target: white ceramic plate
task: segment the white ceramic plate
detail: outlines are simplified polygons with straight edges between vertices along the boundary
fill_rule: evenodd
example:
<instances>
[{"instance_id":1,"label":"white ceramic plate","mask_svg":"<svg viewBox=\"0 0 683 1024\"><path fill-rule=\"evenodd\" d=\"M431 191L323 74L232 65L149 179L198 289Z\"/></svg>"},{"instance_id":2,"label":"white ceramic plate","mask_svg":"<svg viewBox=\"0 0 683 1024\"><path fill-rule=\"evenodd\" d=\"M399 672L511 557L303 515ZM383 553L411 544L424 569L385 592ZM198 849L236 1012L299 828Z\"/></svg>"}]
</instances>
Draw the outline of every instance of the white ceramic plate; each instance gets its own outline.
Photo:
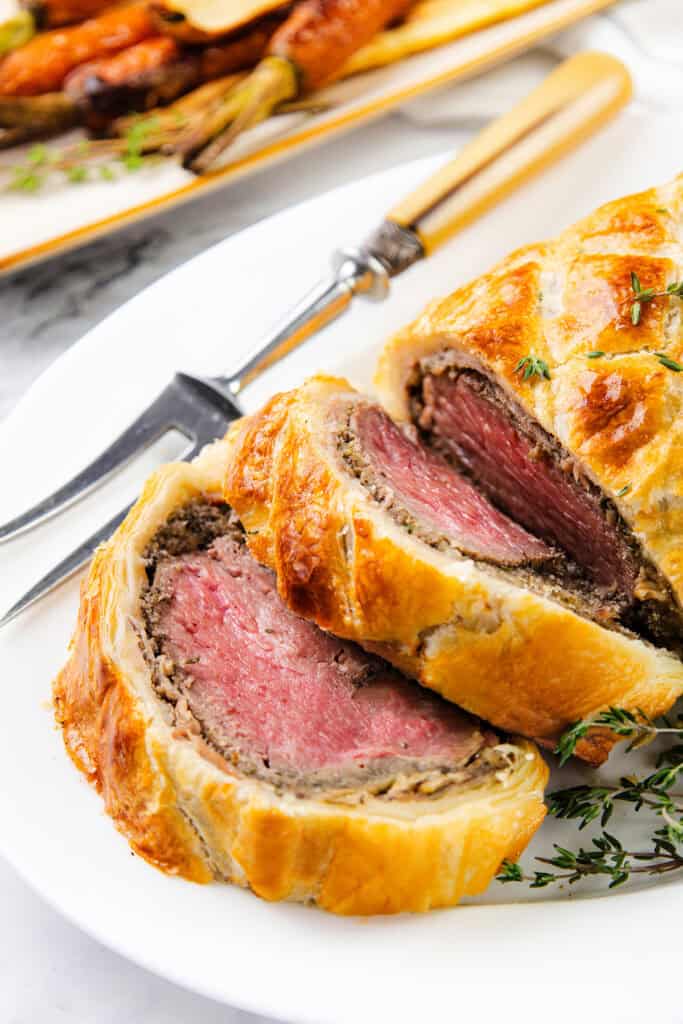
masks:
<instances>
[{"instance_id":1,"label":"white ceramic plate","mask_svg":"<svg viewBox=\"0 0 683 1024\"><path fill-rule=\"evenodd\" d=\"M678 930L683 903L682 884L654 885L597 899L557 899L565 894L543 889L531 903L528 890L493 883L483 904L425 915L366 920L342 919L303 907L267 904L229 885L200 887L161 875L131 853L65 755L49 709L50 681L63 660L77 605L77 583L73 581L0 634L0 677L3 689L0 741L0 850L37 891L73 921L120 953L183 985L232 1004L291 1021L336 1022L450 1020L475 1014L483 1021L504 1015L504 1021L639 1020L645 1012L661 1021L679 1020L665 978L679 967ZM361 238L389 204L428 174L435 161L411 164L336 191L265 222L208 251L148 289L91 332L39 380L0 430L0 520L8 517L56 486L107 443L178 368L213 373L227 368L324 269L332 246ZM480 272L513 247L553 233L606 199L667 179L680 170L671 140L680 139L683 121L629 111L575 155L511 199L432 258L397 281L391 298L382 305L358 303L351 313L270 372L244 398L250 410L275 390L293 385L315 369L348 374L357 385L368 386L381 339L418 312L426 301ZM45 528L1 549L0 607L4 607L131 495L153 458L145 466ZM571 822L544 825L529 854L548 851L554 839L574 844L579 840Z\"/></svg>"},{"instance_id":2,"label":"white ceramic plate","mask_svg":"<svg viewBox=\"0 0 683 1024\"><path fill-rule=\"evenodd\" d=\"M60 252L67 251L121 227L190 200L295 155L382 114L398 104L438 86L471 76L535 45L548 36L609 5L615 0L543 0L541 6L397 63L334 84L318 93L327 110L317 114L293 114L273 118L245 133L227 153L219 169L197 178L171 159L149 164L136 174L121 173L115 183L106 183L96 178L77 187L53 183L33 194L0 190L0 276ZM25 160L27 147L0 152L0 172ZM71 133L71 142L78 141L79 133Z\"/></svg>"}]
</instances>

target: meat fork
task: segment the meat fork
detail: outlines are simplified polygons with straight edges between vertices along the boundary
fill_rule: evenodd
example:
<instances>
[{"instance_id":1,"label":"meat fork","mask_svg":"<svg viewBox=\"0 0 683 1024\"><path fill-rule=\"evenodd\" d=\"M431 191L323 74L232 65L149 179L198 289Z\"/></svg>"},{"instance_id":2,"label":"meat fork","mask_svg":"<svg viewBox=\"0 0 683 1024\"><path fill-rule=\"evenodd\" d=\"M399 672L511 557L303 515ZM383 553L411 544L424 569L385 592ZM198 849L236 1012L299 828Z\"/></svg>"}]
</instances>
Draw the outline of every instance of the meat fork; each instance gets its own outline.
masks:
<instances>
[{"instance_id":1,"label":"meat fork","mask_svg":"<svg viewBox=\"0 0 683 1024\"><path fill-rule=\"evenodd\" d=\"M49 520L89 494L172 428L182 433L187 443L179 458L188 461L243 414L237 400L244 388L264 371L348 308L355 294L382 300L388 293L390 280L427 256L468 223L599 128L629 100L632 86L626 69L616 58L596 52L580 54L564 62L515 108L485 128L459 154L392 209L381 224L359 247L339 250L333 258L333 273L311 290L231 376L204 377L178 372L152 404L99 456L63 486L24 513L0 526L1 544ZM129 512L129 505L91 536L24 595L0 621L3 626L86 564L99 544L107 540Z\"/></svg>"}]
</instances>

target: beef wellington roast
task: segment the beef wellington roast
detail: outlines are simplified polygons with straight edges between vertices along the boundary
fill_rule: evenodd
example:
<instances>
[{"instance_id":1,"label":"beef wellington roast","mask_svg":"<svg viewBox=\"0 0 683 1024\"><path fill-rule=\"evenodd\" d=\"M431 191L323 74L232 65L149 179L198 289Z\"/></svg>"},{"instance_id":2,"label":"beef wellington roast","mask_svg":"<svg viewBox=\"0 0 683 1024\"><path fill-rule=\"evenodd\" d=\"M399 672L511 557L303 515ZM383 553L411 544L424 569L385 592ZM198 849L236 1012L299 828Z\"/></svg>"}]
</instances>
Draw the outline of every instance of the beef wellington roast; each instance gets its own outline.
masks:
<instances>
[{"instance_id":1,"label":"beef wellington roast","mask_svg":"<svg viewBox=\"0 0 683 1024\"><path fill-rule=\"evenodd\" d=\"M659 517L673 529L683 513L683 487L664 424L680 442L678 378L650 356L630 357L658 395L656 415L662 422L649 470L627 461L630 489L623 493L624 469L598 473L594 461L565 444L573 403L555 410L563 440L531 411L553 409L552 389L568 386L562 374L524 383L513 373L520 346L510 356L508 377L457 343L451 336L431 336L442 322L438 309L417 329L402 336L384 358L381 374L397 386L388 395L405 422L399 425L382 408L340 380L318 377L291 393L276 397L262 412L235 424L224 494L242 520L253 555L277 573L279 592L290 608L337 635L354 640L455 703L500 728L553 745L567 726L614 704L655 716L668 710L683 690L678 567ZM587 389L593 376L606 375L601 404L583 416L584 426L597 420L609 436L610 388L618 389L621 360L607 360L604 371L584 359L572 372ZM594 764L604 760L616 738L605 730L593 730L576 750ZM611 431L623 440L639 411L624 406L626 419ZM474 305L482 316L483 299Z\"/></svg>"},{"instance_id":2,"label":"beef wellington roast","mask_svg":"<svg viewBox=\"0 0 683 1024\"><path fill-rule=\"evenodd\" d=\"M546 766L531 742L499 735L349 641L339 640L289 610L277 594L275 576L251 555L242 526L221 495L230 447L219 441L191 465L173 464L156 474L113 539L98 550L82 590L80 614L69 660L54 684L55 706L69 754L102 794L106 808L135 850L161 869L198 881L221 880L247 886L265 899L309 902L339 913L386 913L450 905L485 888L505 857L516 857L542 820Z\"/></svg>"}]
</instances>

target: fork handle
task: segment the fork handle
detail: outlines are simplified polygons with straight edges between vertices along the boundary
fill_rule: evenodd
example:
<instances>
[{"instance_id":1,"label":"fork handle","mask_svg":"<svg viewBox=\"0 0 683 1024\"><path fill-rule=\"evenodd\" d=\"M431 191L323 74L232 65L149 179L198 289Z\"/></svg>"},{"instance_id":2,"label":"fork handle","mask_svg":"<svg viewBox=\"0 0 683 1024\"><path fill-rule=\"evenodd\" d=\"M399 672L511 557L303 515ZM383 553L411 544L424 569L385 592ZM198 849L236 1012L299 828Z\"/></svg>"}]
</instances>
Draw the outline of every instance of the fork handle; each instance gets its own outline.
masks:
<instances>
[{"instance_id":1,"label":"fork handle","mask_svg":"<svg viewBox=\"0 0 683 1024\"><path fill-rule=\"evenodd\" d=\"M453 159L390 211L386 219L418 236L427 255L458 231L508 195L523 182L549 165L599 128L628 101L632 93L631 77L625 66L615 57L599 52L583 52L565 61L512 110L488 126Z\"/></svg>"}]
</instances>

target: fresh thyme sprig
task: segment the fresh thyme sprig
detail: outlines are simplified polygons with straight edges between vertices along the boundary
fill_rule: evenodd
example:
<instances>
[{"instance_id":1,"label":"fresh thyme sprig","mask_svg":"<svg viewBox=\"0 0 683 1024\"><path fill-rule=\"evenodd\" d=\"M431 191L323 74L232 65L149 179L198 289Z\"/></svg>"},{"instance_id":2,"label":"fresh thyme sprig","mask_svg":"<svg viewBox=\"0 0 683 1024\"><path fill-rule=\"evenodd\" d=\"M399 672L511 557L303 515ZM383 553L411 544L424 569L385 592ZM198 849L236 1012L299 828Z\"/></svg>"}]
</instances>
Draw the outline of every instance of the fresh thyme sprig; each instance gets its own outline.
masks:
<instances>
[{"instance_id":1,"label":"fresh thyme sprig","mask_svg":"<svg viewBox=\"0 0 683 1024\"><path fill-rule=\"evenodd\" d=\"M605 831L599 836L592 839L592 847L580 849L576 852L554 844L555 856L546 858L538 856L537 861L558 870L525 873L519 864L504 860L496 880L504 883L513 882L528 882L531 888L543 888L552 884L565 881L571 884L590 876L600 876L609 877L609 888L614 888L626 882L632 874L662 874L683 869L683 852L680 847L683 834L668 826L654 832L650 849L635 851L625 850L618 839Z\"/></svg>"},{"instance_id":2,"label":"fresh thyme sprig","mask_svg":"<svg viewBox=\"0 0 683 1024\"><path fill-rule=\"evenodd\" d=\"M598 727L608 728L619 736L632 738L627 751L636 749L649 743L659 735L671 733L683 736L683 727L666 725L658 726L641 710L631 711L621 708L611 707L591 718L578 721L562 734L555 751L560 757L560 765L564 765L574 753L578 742L586 736L590 729Z\"/></svg>"},{"instance_id":3,"label":"fresh thyme sprig","mask_svg":"<svg viewBox=\"0 0 683 1024\"><path fill-rule=\"evenodd\" d=\"M649 303L654 299L660 297L666 297L675 296L683 299L683 281L670 283L665 290L659 291L652 287L647 288L643 288L637 274L631 271L631 284L634 295L634 300L631 307L631 319L634 326L636 326L640 323L643 305Z\"/></svg>"},{"instance_id":4,"label":"fresh thyme sprig","mask_svg":"<svg viewBox=\"0 0 683 1024\"><path fill-rule=\"evenodd\" d=\"M649 775L641 779L631 776L622 777L617 785L604 785L598 786L580 785L555 791L548 796L548 810L554 817L568 819L578 819L580 831L597 818L604 829L613 814L615 802L633 803L635 812L644 807L652 808L656 814L664 816L669 824L675 815L683 815L683 795L669 793L683 771L683 762L674 765L662 765Z\"/></svg>"},{"instance_id":5,"label":"fresh thyme sprig","mask_svg":"<svg viewBox=\"0 0 683 1024\"><path fill-rule=\"evenodd\" d=\"M147 151L148 142L159 132L157 118L149 117L134 121L121 138L94 140L84 140L64 149L53 149L41 143L30 148L23 163L8 167L9 180L6 186L11 191L35 192L42 188L52 176L61 174L66 181L77 184L92 180L96 177L109 182L117 180L121 168L130 173L136 171L153 158Z\"/></svg>"},{"instance_id":6,"label":"fresh thyme sprig","mask_svg":"<svg viewBox=\"0 0 683 1024\"><path fill-rule=\"evenodd\" d=\"M523 381L528 381L532 376L537 376L542 379L550 380L551 376L549 368L546 362L542 359L531 354L521 358L514 369L514 373L521 373Z\"/></svg>"},{"instance_id":7,"label":"fresh thyme sprig","mask_svg":"<svg viewBox=\"0 0 683 1024\"><path fill-rule=\"evenodd\" d=\"M603 832L591 840L591 846L574 851L554 844L555 856L536 858L545 869L526 873L519 864L504 861L497 877L500 882L526 882L533 888L542 888L558 882L574 883L589 876L603 876L609 879L610 889L622 884L633 874L661 874L683 869L683 793L672 791L679 778L683 778L683 743L678 742L659 754L655 770L643 777L623 776L615 783L574 786L552 792L548 798L548 812L556 818L577 821L579 831L597 821ZM597 715L574 724L560 739L557 749L563 763L572 755L578 742L593 728L602 727L631 740L627 750L636 749L663 735L683 736L683 719L658 725L642 711L612 707ZM634 812L645 810L660 820L661 826L652 832L649 849L625 850L619 839L605 830L618 803L629 804Z\"/></svg>"}]
</instances>

